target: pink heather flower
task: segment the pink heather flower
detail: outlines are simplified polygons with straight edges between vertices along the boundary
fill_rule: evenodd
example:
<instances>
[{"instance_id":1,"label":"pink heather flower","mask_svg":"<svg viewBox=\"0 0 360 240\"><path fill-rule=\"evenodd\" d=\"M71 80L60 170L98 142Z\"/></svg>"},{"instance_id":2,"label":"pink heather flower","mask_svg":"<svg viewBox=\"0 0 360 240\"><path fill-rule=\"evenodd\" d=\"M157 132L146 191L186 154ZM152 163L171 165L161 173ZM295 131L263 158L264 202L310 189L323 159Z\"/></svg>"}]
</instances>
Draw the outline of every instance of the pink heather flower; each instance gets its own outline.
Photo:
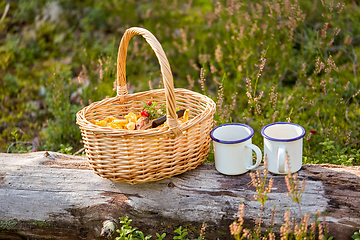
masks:
<instances>
[{"instance_id":1,"label":"pink heather flower","mask_svg":"<svg viewBox=\"0 0 360 240\"><path fill-rule=\"evenodd\" d=\"M312 86L312 80L313 79L309 78L308 77L309 85Z\"/></svg>"},{"instance_id":2,"label":"pink heather flower","mask_svg":"<svg viewBox=\"0 0 360 240\"><path fill-rule=\"evenodd\" d=\"M314 222L312 222L310 228L311 233L314 235L315 235L316 227L316 223Z\"/></svg>"},{"instance_id":3,"label":"pink heather flower","mask_svg":"<svg viewBox=\"0 0 360 240\"><path fill-rule=\"evenodd\" d=\"M309 140L311 138L312 134L313 133L309 132L306 138L306 140Z\"/></svg>"},{"instance_id":4,"label":"pink heather flower","mask_svg":"<svg viewBox=\"0 0 360 240\"><path fill-rule=\"evenodd\" d=\"M357 91L358 92L351 96L354 98L360 93L360 89Z\"/></svg>"},{"instance_id":5,"label":"pink heather flower","mask_svg":"<svg viewBox=\"0 0 360 240\"><path fill-rule=\"evenodd\" d=\"M341 7L338 12L339 14L341 12L345 4L344 2L343 4L342 2Z\"/></svg>"},{"instance_id":6,"label":"pink heather flower","mask_svg":"<svg viewBox=\"0 0 360 240\"><path fill-rule=\"evenodd\" d=\"M270 95L270 99L269 103L271 104L272 102L273 106L273 110L274 109L276 108L277 100L278 93L275 93L275 87L274 85L271 89Z\"/></svg>"},{"instance_id":7,"label":"pink heather flower","mask_svg":"<svg viewBox=\"0 0 360 240\"><path fill-rule=\"evenodd\" d=\"M203 68L201 68L200 73L200 77L199 82L201 85L202 92L203 91L205 91L205 80L206 82L205 75L205 71L207 71Z\"/></svg>"},{"instance_id":8,"label":"pink heather flower","mask_svg":"<svg viewBox=\"0 0 360 240\"><path fill-rule=\"evenodd\" d=\"M320 240L324 239L323 231L323 227L322 224L320 224L318 225L319 231L319 239L322 239Z\"/></svg>"},{"instance_id":9,"label":"pink heather flower","mask_svg":"<svg viewBox=\"0 0 360 240\"><path fill-rule=\"evenodd\" d=\"M193 59L190 59L189 62L192 67L197 71L201 70L199 68Z\"/></svg>"},{"instance_id":10,"label":"pink heather flower","mask_svg":"<svg viewBox=\"0 0 360 240\"><path fill-rule=\"evenodd\" d=\"M241 225L242 225L244 221L243 217L244 213L244 208L245 204L243 203L239 205L238 217L238 221L240 224Z\"/></svg>"},{"instance_id":11,"label":"pink heather flower","mask_svg":"<svg viewBox=\"0 0 360 240\"><path fill-rule=\"evenodd\" d=\"M248 92L246 92L247 97L249 98L249 102L247 103L251 104L252 102L252 97L250 93Z\"/></svg>"},{"instance_id":12,"label":"pink heather flower","mask_svg":"<svg viewBox=\"0 0 360 240\"><path fill-rule=\"evenodd\" d=\"M215 9L215 14L218 15L219 15L219 14L221 11L221 7L222 7L220 2L218 2L216 3L217 7Z\"/></svg>"},{"instance_id":13,"label":"pink heather flower","mask_svg":"<svg viewBox=\"0 0 360 240\"><path fill-rule=\"evenodd\" d=\"M180 45L175 41L174 40L173 44L179 52L180 53L184 52L183 51Z\"/></svg>"},{"instance_id":14,"label":"pink heather flower","mask_svg":"<svg viewBox=\"0 0 360 240\"><path fill-rule=\"evenodd\" d=\"M211 63L210 64L210 70L211 74L215 74L213 73L217 72L217 70L215 66Z\"/></svg>"},{"instance_id":15,"label":"pink heather flower","mask_svg":"<svg viewBox=\"0 0 360 240\"><path fill-rule=\"evenodd\" d=\"M283 240L288 239L288 235L290 232L291 228L291 224L290 217L291 213L290 210L287 210L284 215L285 224L282 227L281 225L280 232L281 240Z\"/></svg>"},{"instance_id":16,"label":"pink heather flower","mask_svg":"<svg viewBox=\"0 0 360 240\"><path fill-rule=\"evenodd\" d=\"M206 63L210 60L211 56L210 54L199 54L198 57L200 61L200 62L205 63Z\"/></svg>"},{"instance_id":17,"label":"pink heather flower","mask_svg":"<svg viewBox=\"0 0 360 240\"><path fill-rule=\"evenodd\" d=\"M232 103L230 107L230 110L233 111L235 109L236 105L236 99L237 101L236 96L239 94L236 92L231 96L232 102Z\"/></svg>"},{"instance_id":18,"label":"pink heather flower","mask_svg":"<svg viewBox=\"0 0 360 240\"><path fill-rule=\"evenodd\" d=\"M335 63L332 57L332 55L330 55L327 60L328 67L329 66L331 66L333 70L338 70L338 68Z\"/></svg>"},{"instance_id":19,"label":"pink heather flower","mask_svg":"<svg viewBox=\"0 0 360 240\"><path fill-rule=\"evenodd\" d=\"M220 83L218 93L218 97L216 105L217 105L217 108L221 109L223 102L224 99L223 94L223 87L222 83Z\"/></svg>"},{"instance_id":20,"label":"pink heather flower","mask_svg":"<svg viewBox=\"0 0 360 240\"><path fill-rule=\"evenodd\" d=\"M269 233L269 240L275 240L275 233Z\"/></svg>"},{"instance_id":21,"label":"pink heather flower","mask_svg":"<svg viewBox=\"0 0 360 240\"><path fill-rule=\"evenodd\" d=\"M347 35L344 40L344 44L346 45L350 45L352 41L352 37L351 37L348 35Z\"/></svg>"},{"instance_id":22,"label":"pink heather flower","mask_svg":"<svg viewBox=\"0 0 360 240\"><path fill-rule=\"evenodd\" d=\"M305 61L302 65L302 70L300 71L305 72L306 68L306 63Z\"/></svg>"},{"instance_id":23,"label":"pink heather flower","mask_svg":"<svg viewBox=\"0 0 360 240\"><path fill-rule=\"evenodd\" d=\"M244 38L244 33L245 27L243 26L240 27L239 40Z\"/></svg>"},{"instance_id":24,"label":"pink heather flower","mask_svg":"<svg viewBox=\"0 0 360 240\"><path fill-rule=\"evenodd\" d=\"M274 124L276 117L276 116L278 112L279 111L275 111L272 117L273 121Z\"/></svg>"},{"instance_id":25,"label":"pink heather flower","mask_svg":"<svg viewBox=\"0 0 360 240\"><path fill-rule=\"evenodd\" d=\"M350 142L350 138L352 131L350 131L347 136L346 142L345 145L348 145Z\"/></svg>"},{"instance_id":26,"label":"pink heather flower","mask_svg":"<svg viewBox=\"0 0 360 240\"><path fill-rule=\"evenodd\" d=\"M320 83L320 84L323 88L323 90L325 94L326 95L327 95L326 86L326 80L322 80Z\"/></svg>"},{"instance_id":27,"label":"pink heather flower","mask_svg":"<svg viewBox=\"0 0 360 240\"><path fill-rule=\"evenodd\" d=\"M345 87L345 89L346 91L350 83L350 81L348 81Z\"/></svg>"},{"instance_id":28,"label":"pink heather flower","mask_svg":"<svg viewBox=\"0 0 360 240\"><path fill-rule=\"evenodd\" d=\"M331 68L329 67L330 68L326 68L325 71L326 74L324 75L326 76L331 72Z\"/></svg>"},{"instance_id":29,"label":"pink heather flower","mask_svg":"<svg viewBox=\"0 0 360 240\"><path fill-rule=\"evenodd\" d=\"M231 235L239 235L241 231L241 229L238 223L234 221L230 226L229 225Z\"/></svg>"},{"instance_id":30,"label":"pink heather flower","mask_svg":"<svg viewBox=\"0 0 360 240\"><path fill-rule=\"evenodd\" d=\"M250 230L248 229L244 229L243 232L244 232L243 237L249 239L250 235Z\"/></svg>"},{"instance_id":31,"label":"pink heather flower","mask_svg":"<svg viewBox=\"0 0 360 240\"><path fill-rule=\"evenodd\" d=\"M342 29L336 28L334 28L333 33L336 37L337 36L341 30Z\"/></svg>"},{"instance_id":32,"label":"pink heather flower","mask_svg":"<svg viewBox=\"0 0 360 240\"><path fill-rule=\"evenodd\" d=\"M215 51L215 58L217 62L221 62L223 55L221 48L220 44L219 46L218 44L217 47Z\"/></svg>"},{"instance_id":33,"label":"pink heather flower","mask_svg":"<svg viewBox=\"0 0 360 240\"><path fill-rule=\"evenodd\" d=\"M261 91L259 96L258 99L260 100L262 98L264 91Z\"/></svg>"},{"instance_id":34,"label":"pink heather flower","mask_svg":"<svg viewBox=\"0 0 360 240\"><path fill-rule=\"evenodd\" d=\"M250 78L246 78L246 86L248 90L248 92L252 92L251 79Z\"/></svg>"},{"instance_id":35,"label":"pink heather flower","mask_svg":"<svg viewBox=\"0 0 360 240\"><path fill-rule=\"evenodd\" d=\"M248 12L246 12L245 15L245 19L250 25L251 23L250 14L249 16Z\"/></svg>"},{"instance_id":36,"label":"pink heather flower","mask_svg":"<svg viewBox=\"0 0 360 240\"><path fill-rule=\"evenodd\" d=\"M261 56L261 60L260 71L262 71L263 70L266 62L266 58L262 57Z\"/></svg>"},{"instance_id":37,"label":"pink heather flower","mask_svg":"<svg viewBox=\"0 0 360 240\"><path fill-rule=\"evenodd\" d=\"M192 89L194 85L195 81L191 79L190 75L187 75L186 77L189 84L189 88Z\"/></svg>"}]
</instances>

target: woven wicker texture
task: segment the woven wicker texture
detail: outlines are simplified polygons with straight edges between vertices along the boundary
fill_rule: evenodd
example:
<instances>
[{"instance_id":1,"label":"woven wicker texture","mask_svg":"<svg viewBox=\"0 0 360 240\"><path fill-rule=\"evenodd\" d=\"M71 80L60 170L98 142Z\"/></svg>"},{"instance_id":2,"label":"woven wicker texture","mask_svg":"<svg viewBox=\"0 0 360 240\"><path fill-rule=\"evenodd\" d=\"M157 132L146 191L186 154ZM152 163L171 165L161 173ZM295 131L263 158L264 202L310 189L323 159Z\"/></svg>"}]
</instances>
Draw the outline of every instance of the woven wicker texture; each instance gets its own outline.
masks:
<instances>
[{"instance_id":1,"label":"woven wicker texture","mask_svg":"<svg viewBox=\"0 0 360 240\"><path fill-rule=\"evenodd\" d=\"M149 31L141 28L129 28L124 34L119 47L117 67L117 97L108 98L95 102L84 108L77 113L76 119L81 131L87 157L89 162L96 174L102 177L132 184L159 180L173 176L195 168L205 160L210 148L210 138L209 134L213 125L213 116L215 112L215 103L209 98L199 93L184 89L174 89L173 79L170 66L166 56L159 42ZM127 47L130 40L135 35L141 35L153 49L159 61L164 85L164 89L154 90L132 94L128 94L126 80L126 61ZM130 112L139 113L143 108L143 104L149 101L157 102L159 107L162 103L166 104L168 127L161 127L144 130L124 130L98 126L92 123L92 120L100 120L110 116L118 118L122 118ZM189 116L190 120L179 125L176 113L176 107L190 110Z\"/></svg>"}]
</instances>

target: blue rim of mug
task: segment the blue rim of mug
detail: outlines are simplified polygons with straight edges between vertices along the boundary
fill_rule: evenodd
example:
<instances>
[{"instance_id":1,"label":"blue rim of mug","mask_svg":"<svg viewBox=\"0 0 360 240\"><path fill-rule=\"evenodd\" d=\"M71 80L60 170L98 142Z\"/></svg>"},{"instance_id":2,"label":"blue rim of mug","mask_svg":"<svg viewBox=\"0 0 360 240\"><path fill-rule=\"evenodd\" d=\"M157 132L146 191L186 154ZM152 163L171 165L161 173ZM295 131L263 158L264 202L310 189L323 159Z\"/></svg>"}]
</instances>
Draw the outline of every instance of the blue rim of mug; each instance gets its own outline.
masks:
<instances>
[{"instance_id":1,"label":"blue rim of mug","mask_svg":"<svg viewBox=\"0 0 360 240\"><path fill-rule=\"evenodd\" d=\"M237 123L230 123L226 124L220 125L211 130L210 135L210 136L212 139L213 140L220 143L229 144L233 144L240 143L246 141L251 138L252 138L254 134L254 130L249 126L245 124ZM217 129L226 126L230 126L228 125L240 126L248 128L250 131L250 135L248 137L238 140L233 141L229 141L221 140L215 137L214 138L213 132Z\"/></svg>"},{"instance_id":2,"label":"blue rim of mug","mask_svg":"<svg viewBox=\"0 0 360 240\"><path fill-rule=\"evenodd\" d=\"M269 124L265 126L261 129L261 133L263 137L269 140L281 142L289 142L298 140L304 137L306 133L305 129L301 126L297 124L285 122L279 122L275 123ZM298 137L286 139L278 139L270 137L264 133L265 129L271 126L276 125L282 125L280 124L288 125L292 125L298 127L302 129L302 133Z\"/></svg>"}]
</instances>

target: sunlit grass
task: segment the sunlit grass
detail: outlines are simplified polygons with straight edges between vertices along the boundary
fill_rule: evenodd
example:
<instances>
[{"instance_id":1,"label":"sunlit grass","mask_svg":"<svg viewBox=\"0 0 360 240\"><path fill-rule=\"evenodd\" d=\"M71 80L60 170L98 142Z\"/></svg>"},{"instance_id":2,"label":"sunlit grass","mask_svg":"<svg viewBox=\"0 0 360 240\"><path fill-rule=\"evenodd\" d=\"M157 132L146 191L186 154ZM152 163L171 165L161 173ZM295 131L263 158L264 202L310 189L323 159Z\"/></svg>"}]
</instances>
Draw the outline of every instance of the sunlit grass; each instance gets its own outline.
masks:
<instances>
[{"instance_id":1,"label":"sunlit grass","mask_svg":"<svg viewBox=\"0 0 360 240\"><path fill-rule=\"evenodd\" d=\"M304 163L331 163L351 165L360 165L360 152L359 133L360 116L359 99L359 76L360 24L352 20L360 18L360 7L356 3L324 1L232 1L177 1L171 4L166 1L71 1L66 0L48 3L43 0L11 2L8 14L0 24L0 53L1 151L6 152L8 147L16 141L36 143L36 150L59 150L71 146L75 152L82 147L80 132L75 122L75 112L88 104L116 94L114 86L118 45L125 30L133 26L144 27L153 33L161 43L171 65L176 87L188 88L210 96L218 104L214 123L239 122L249 124L255 131L253 142L261 147L263 143L260 130L266 124L281 121L290 121L303 126L307 131L304 141ZM140 36L135 36L130 42L127 59L127 80L130 92L147 91L150 81L153 88L161 87L161 78L158 62L152 50ZM21 150L21 144L16 149L27 152L28 144ZM5 8L6 2L0 2L0 11ZM17 140L12 133L18 132Z\"/></svg>"}]
</instances>

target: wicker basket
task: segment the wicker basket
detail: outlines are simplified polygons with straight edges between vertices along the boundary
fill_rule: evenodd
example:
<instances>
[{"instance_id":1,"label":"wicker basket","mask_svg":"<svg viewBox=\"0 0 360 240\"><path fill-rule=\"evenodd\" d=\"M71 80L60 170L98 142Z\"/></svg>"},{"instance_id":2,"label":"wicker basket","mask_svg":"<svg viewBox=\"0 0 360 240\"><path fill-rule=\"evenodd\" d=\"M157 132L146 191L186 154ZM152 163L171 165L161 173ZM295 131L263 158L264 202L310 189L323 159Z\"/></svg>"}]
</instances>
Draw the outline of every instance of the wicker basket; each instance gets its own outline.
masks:
<instances>
[{"instance_id":1,"label":"wicker basket","mask_svg":"<svg viewBox=\"0 0 360 240\"><path fill-rule=\"evenodd\" d=\"M209 133L213 125L213 116L215 112L215 103L208 97L186 89L174 89L173 79L168 60L159 42L149 31L141 28L130 28L125 32L120 44L117 63L117 97L107 98L89 105L77 113L76 119L81 131L87 157L89 162L95 173L104 178L133 184L159 180L173 176L195 168L205 160L210 148L210 138ZM165 89L154 90L132 94L128 94L126 82L126 61L127 47L130 40L135 35L142 35L154 51L159 61ZM121 118L130 112L139 113L143 108L142 102L148 101L156 102L160 104L166 103L168 127L160 127L144 130L127 130L113 129L109 127L102 127L92 124L92 120L100 120L110 116ZM176 107L190 110L189 121L179 125L176 113Z\"/></svg>"}]
</instances>

